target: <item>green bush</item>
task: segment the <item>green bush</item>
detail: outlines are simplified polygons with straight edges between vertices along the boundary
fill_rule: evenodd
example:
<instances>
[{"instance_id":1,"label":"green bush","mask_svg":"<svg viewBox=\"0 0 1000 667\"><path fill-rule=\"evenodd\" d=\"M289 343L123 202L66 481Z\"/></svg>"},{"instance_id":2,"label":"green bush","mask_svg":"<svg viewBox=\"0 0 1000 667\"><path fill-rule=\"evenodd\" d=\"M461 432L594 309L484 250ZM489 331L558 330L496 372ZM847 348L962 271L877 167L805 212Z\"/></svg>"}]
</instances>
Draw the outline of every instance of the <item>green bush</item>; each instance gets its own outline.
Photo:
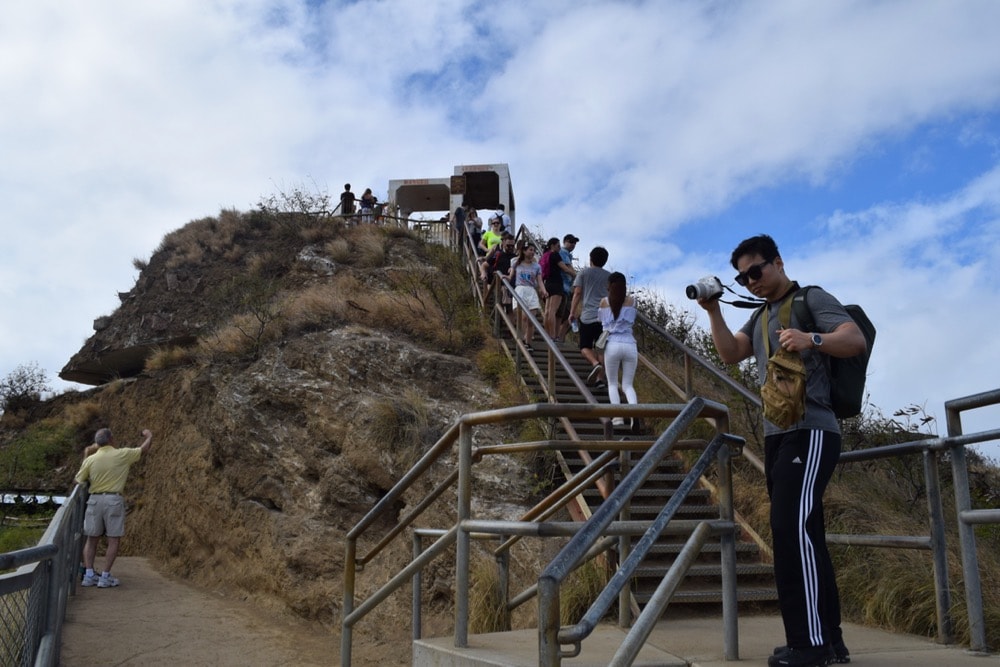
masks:
<instances>
[{"instance_id":1,"label":"green bush","mask_svg":"<svg viewBox=\"0 0 1000 667\"><path fill-rule=\"evenodd\" d=\"M0 451L0 475L6 476L6 484L11 487L31 488L37 481L63 462L66 456L73 451L75 432L71 427L42 422L31 426Z\"/></svg>"},{"instance_id":2,"label":"green bush","mask_svg":"<svg viewBox=\"0 0 1000 667\"><path fill-rule=\"evenodd\" d=\"M44 533L44 528L19 527L21 526L11 527L0 527L0 553L5 553L30 547L35 546L41 538Z\"/></svg>"}]
</instances>

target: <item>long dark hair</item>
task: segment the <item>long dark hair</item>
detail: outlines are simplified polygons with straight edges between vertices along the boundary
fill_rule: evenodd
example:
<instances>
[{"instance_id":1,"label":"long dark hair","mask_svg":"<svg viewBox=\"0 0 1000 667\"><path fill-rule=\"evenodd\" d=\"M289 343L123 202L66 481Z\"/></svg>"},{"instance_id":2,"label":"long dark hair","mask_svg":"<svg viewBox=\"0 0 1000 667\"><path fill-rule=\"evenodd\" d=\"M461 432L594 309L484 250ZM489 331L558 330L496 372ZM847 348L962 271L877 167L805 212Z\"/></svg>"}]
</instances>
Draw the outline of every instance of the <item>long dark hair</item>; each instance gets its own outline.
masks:
<instances>
[{"instance_id":1,"label":"long dark hair","mask_svg":"<svg viewBox=\"0 0 1000 667\"><path fill-rule=\"evenodd\" d=\"M626 297L626 289L627 287L625 275L620 272L615 272L609 275L608 284L608 301L615 319L617 320Z\"/></svg>"}]
</instances>

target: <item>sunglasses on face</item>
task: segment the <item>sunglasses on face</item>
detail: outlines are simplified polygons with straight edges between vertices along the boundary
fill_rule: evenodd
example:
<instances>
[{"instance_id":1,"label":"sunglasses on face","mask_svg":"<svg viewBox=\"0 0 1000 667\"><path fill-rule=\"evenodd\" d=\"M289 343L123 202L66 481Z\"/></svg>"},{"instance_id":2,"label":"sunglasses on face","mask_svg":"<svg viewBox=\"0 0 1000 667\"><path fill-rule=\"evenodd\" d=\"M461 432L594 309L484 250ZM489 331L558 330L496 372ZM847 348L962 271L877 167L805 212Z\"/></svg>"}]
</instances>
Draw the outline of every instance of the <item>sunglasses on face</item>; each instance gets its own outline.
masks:
<instances>
[{"instance_id":1,"label":"sunglasses on face","mask_svg":"<svg viewBox=\"0 0 1000 667\"><path fill-rule=\"evenodd\" d=\"M757 264L752 265L745 271L738 273L734 280L741 286L746 286L750 280L756 281L761 279L764 267L767 265L772 263L772 260L765 260Z\"/></svg>"}]
</instances>

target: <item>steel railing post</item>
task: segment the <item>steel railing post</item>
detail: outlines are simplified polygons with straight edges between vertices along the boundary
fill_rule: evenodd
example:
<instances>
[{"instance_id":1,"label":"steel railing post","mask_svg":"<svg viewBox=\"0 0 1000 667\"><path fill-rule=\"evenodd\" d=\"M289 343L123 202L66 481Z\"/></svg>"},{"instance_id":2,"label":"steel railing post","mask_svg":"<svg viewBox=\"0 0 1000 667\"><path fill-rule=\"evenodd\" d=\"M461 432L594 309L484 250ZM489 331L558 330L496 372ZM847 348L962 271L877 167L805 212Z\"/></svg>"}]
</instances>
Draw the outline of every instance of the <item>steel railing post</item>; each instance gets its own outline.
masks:
<instances>
[{"instance_id":1,"label":"steel railing post","mask_svg":"<svg viewBox=\"0 0 1000 667\"><path fill-rule=\"evenodd\" d=\"M930 541L932 553L936 600L936 611L938 623L937 642L944 644L954 643L954 632L951 614L951 594L947 562L945 527L936 452L926 449L923 453L923 460L930 528Z\"/></svg>"},{"instance_id":2,"label":"steel railing post","mask_svg":"<svg viewBox=\"0 0 1000 667\"><path fill-rule=\"evenodd\" d=\"M356 575L356 540L349 537L346 541L344 568L344 592L341 613L342 624L341 647L341 667L351 667L352 639L352 628L347 619L353 610Z\"/></svg>"},{"instance_id":3,"label":"steel railing post","mask_svg":"<svg viewBox=\"0 0 1000 667\"><path fill-rule=\"evenodd\" d=\"M735 531L727 531L720 536L720 560L722 580L722 596L724 640L724 659L728 661L739 660L738 603L736 572L736 542ZM717 455L718 483L718 498L720 519L733 524L735 517L733 499L732 452L728 443L720 447Z\"/></svg>"},{"instance_id":4,"label":"steel railing post","mask_svg":"<svg viewBox=\"0 0 1000 667\"><path fill-rule=\"evenodd\" d=\"M422 635L422 615L421 600L422 578L422 569L418 569L413 573L412 584L412 597L411 601L412 607L412 637L414 641L421 639ZM414 531L412 535L412 552L414 561L418 560L422 552L422 537L418 531Z\"/></svg>"},{"instance_id":5,"label":"steel railing post","mask_svg":"<svg viewBox=\"0 0 1000 667\"><path fill-rule=\"evenodd\" d=\"M468 647L468 635L470 572L470 535L462 526L463 522L471 518L471 504L472 426L463 421L460 425L459 444L459 472L457 494L457 524L459 528L456 543L456 596L455 609L456 617L454 642L456 647L463 648Z\"/></svg>"}]
</instances>

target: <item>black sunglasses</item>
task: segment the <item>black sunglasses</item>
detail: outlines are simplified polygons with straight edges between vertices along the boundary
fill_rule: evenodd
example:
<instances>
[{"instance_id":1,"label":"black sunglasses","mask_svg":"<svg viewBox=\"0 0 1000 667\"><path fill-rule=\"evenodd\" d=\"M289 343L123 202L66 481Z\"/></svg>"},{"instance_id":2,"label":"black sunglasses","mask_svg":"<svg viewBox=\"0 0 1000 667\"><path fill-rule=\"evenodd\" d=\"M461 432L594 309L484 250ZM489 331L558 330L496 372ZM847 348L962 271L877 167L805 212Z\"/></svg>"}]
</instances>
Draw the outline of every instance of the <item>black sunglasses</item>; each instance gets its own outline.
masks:
<instances>
[{"instance_id":1,"label":"black sunglasses","mask_svg":"<svg viewBox=\"0 0 1000 667\"><path fill-rule=\"evenodd\" d=\"M735 281L741 286L747 286L750 279L756 281L761 279L764 266L772 263L772 260L765 260L757 264L751 265L746 271L736 274Z\"/></svg>"}]
</instances>

